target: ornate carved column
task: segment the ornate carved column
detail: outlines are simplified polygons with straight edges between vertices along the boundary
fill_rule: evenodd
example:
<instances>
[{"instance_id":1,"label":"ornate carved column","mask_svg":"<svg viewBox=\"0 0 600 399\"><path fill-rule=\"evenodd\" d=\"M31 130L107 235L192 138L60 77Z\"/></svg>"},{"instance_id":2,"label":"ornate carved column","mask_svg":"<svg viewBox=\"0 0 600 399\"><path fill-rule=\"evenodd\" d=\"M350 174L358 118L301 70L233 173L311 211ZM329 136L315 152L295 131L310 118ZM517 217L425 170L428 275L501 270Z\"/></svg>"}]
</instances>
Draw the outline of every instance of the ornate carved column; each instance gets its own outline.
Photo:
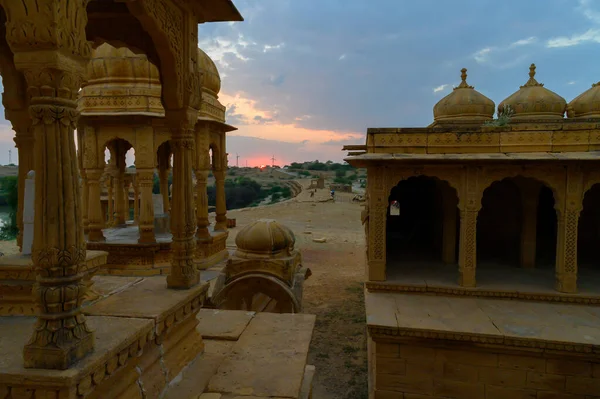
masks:
<instances>
[{"instance_id":1,"label":"ornate carved column","mask_svg":"<svg viewBox=\"0 0 600 399\"><path fill-rule=\"evenodd\" d=\"M152 197L152 190L154 179L154 169L137 169L137 181L140 194L141 194L139 210L139 236L138 243L155 243L156 241L154 229L154 213Z\"/></svg>"},{"instance_id":2,"label":"ornate carved column","mask_svg":"<svg viewBox=\"0 0 600 399\"><path fill-rule=\"evenodd\" d=\"M520 263L522 268L534 268L536 260L537 230L537 216L539 197L541 188L541 184L535 181L528 180L519 184L522 202L522 218Z\"/></svg>"},{"instance_id":3,"label":"ornate carved column","mask_svg":"<svg viewBox=\"0 0 600 399\"><path fill-rule=\"evenodd\" d=\"M113 184L113 176L109 173L106 177L107 196L108 216L107 226L111 228L114 224L114 215L115 211L114 207Z\"/></svg>"},{"instance_id":4,"label":"ornate carved column","mask_svg":"<svg viewBox=\"0 0 600 399\"><path fill-rule=\"evenodd\" d=\"M105 241L105 238L102 231L103 225L103 220L101 204L101 190L100 181L103 171L100 169L87 169L89 191L88 200L89 200L88 207L88 219L89 223L88 230L88 241L92 242Z\"/></svg>"},{"instance_id":5,"label":"ornate carved column","mask_svg":"<svg viewBox=\"0 0 600 399\"><path fill-rule=\"evenodd\" d=\"M11 123L16 134L14 139L15 145L18 150L18 196L17 221L17 226L19 231L17 237L17 245L22 250L23 220L24 188L27 174L30 170L34 170L34 140L31 128L31 119L27 110L21 111L12 111L7 109L5 112L6 117Z\"/></svg>"},{"instance_id":6,"label":"ornate carved column","mask_svg":"<svg viewBox=\"0 0 600 399\"><path fill-rule=\"evenodd\" d=\"M443 215L442 235L443 233L442 244L442 262L449 264L455 264L456 260L457 216L457 197L453 188L445 186L442 186Z\"/></svg>"},{"instance_id":7,"label":"ornate carved column","mask_svg":"<svg viewBox=\"0 0 600 399\"><path fill-rule=\"evenodd\" d=\"M124 213L123 211L125 223L130 220L130 210L131 206L129 199L129 195L130 181L124 172L123 187Z\"/></svg>"},{"instance_id":8,"label":"ornate carved column","mask_svg":"<svg viewBox=\"0 0 600 399\"><path fill-rule=\"evenodd\" d=\"M560 292L569 293L573 293L577 292L577 258L578 226L579 216L583 206L583 174L579 165L569 165L567 169L567 179L566 192L562 197L560 203L556 203L557 215L557 239L556 262L556 290Z\"/></svg>"},{"instance_id":9,"label":"ornate carved column","mask_svg":"<svg viewBox=\"0 0 600 399\"><path fill-rule=\"evenodd\" d=\"M169 199L169 187L168 178L170 169L161 162L159 165L159 177L160 193L163 198L163 212L168 213L170 208ZM168 158L167 160L163 162L168 162Z\"/></svg>"},{"instance_id":10,"label":"ornate carved column","mask_svg":"<svg viewBox=\"0 0 600 399\"><path fill-rule=\"evenodd\" d=\"M196 209L197 225L196 238L199 240L208 239L210 235L208 228L210 224L208 217L208 208L207 185L208 170L196 170Z\"/></svg>"},{"instance_id":11,"label":"ornate carved column","mask_svg":"<svg viewBox=\"0 0 600 399\"><path fill-rule=\"evenodd\" d=\"M225 182L225 170L219 170L217 171L212 171L215 177L216 195L216 222L214 228L215 231L227 231L226 203Z\"/></svg>"},{"instance_id":12,"label":"ornate carved column","mask_svg":"<svg viewBox=\"0 0 600 399\"><path fill-rule=\"evenodd\" d=\"M173 151L173 175L171 217L172 244L171 249L172 254L171 271L167 279L168 288L188 288L199 283L199 274L193 262L193 258L195 251L195 241L194 237L196 226L194 211L193 182L192 177L194 146L194 130L197 119L197 109L190 108L182 110L167 110L166 115L172 134L171 147Z\"/></svg>"},{"instance_id":13,"label":"ornate carved column","mask_svg":"<svg viewBox=\"0 0 600 399\"><path fill-rule=\"evenodd\" d=\"M62 1L38 0L35 7L26 7L23 2L4 1L4 6L8 7L7 38L13 52L16 67L23 72L27 82L33 135L35 140L35 223L32 261L38 278L32 292L39 307L38 318L32 335L23 352L24 366L29 368L66 369L94 349L94 334L88 327L80 306L86 291L82 271L86 258L86 247L82 223L82 207L74 133L78 116L76 101L91 50L85 38L86 12L86 1Z\"/></svg>"},{"instance_id":14,"label":"ornate carved column","mask_svg":"<svg viewBox=\"0 0 600 399\"><path fill-rule=\"evenodd\" d=\"M81 179L82 199L82 219L84 234L87 234L89 227L89 212L88 208L89 200L89 187L88 183L87 172L85 168L80 168L81 174Z\"/></svg>"},{"instance_id":15,"label":"ornate carved column","mask_svg":"<svg viewBox=\"0 0 600 399\"><path fill-rule=\"evenodd\" d=\"M460 211L460 231L459 254L459 284L464 287L476 287L476 239L477 219L479 211L481 207L481 193L478 186L477 175L477 169L474 167L469 167L465 173L464 180L464 185L465 189L461 199L464 203L459 203Z\"/></svg>"},{"instance_id":16,"label":"ornate carved column","mask_svg":"<svg viewBox=\"0 0 600 399\"><path fill-rule=\"evenodd\" d=\"M139 206L140 208L139 199L139 188L138 184L137 179L136 180L133 184L134 194L134 206L133 204L134 212L134 223L137 224L139 223Z\"/></svg>"},{"instance_id":17,"label":"ornate carved column","mask_svg":"<svg viewBox=\"0 0 600 399\"><path fill-rule=\"evenodd\" d=\"M124 172L118 167L113 177L113 186L114 184L113 192L115 200L115 208L114 210L115 214L115 218L114 222L115 226L117 226L125 224L125 208L123 188L124 186Z\"/></svg>"},{"instance_id":18,"label":"ornate carved column","mask_svg":"<svg viewBox=\"0 0 600 399\"><path fill-rule=\"evenodd\" d=\"M368 278L369 281L386 281L386 236L387 200L388 195L385 191L384 176L385 170L381 167L368 167L368 174L369 178L368 185L368 218L366 230L368 230L367 246Z\"/></svg>"}]
</instances>

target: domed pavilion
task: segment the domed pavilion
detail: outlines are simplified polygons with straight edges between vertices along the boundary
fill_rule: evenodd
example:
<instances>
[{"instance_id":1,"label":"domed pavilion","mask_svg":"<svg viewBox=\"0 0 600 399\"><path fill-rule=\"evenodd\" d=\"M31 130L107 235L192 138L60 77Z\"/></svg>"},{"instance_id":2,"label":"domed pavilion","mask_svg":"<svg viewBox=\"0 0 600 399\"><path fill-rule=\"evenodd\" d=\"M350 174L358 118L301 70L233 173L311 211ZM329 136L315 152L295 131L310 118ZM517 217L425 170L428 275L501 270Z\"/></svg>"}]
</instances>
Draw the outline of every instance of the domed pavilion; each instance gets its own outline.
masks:
<instances>
[{"instance_id":1,"label":"domed pavilion","mask_svg":"<svg viewBox=\"0 0 600 399\"><path fill-rule=\"evenodd\" d=\"M95 49L87 68L87 81L81 90L78 104L81 115L78 125L79 159L82 172L84 205L84 225L88 240L88 249L109 251L108 272L123 274L149 273L162 274L169 265L171 236L169 232L170 199L169 178L173 148L161 98L162 87L158 68L142 53L125 47L117 48L105 43ZM225 123L225 108L218 100L221 82L216 65L206 53L199 49L197 67L203 78L201 89L201 107L195 128L193 169L195 180L197 256L205 268L227 257L225 245L227 236L224 179L227 166L226 133L236 129ZM209 171L213 173L216 187L216 224L210 228L208 216L207 183ZM126 167L126 156L128 152L135 156L135 167ZM158 174L160 194L152 194L155 174Z\"/></svg>"},{"instance_id":2,"label":"domed pavilion","mask_svg":"<svg viewBox=\"0 0 600 399\"><path fill-rule=\"evenodd\" d=\"M433 107L434 122L425 128L368 128L366 145L347 145L347 163L368 170L367 202L362 214L367 246L366 312L369 335L369 382L375 398L415 393L434 396L507 397L523 388L518 382L504 380L502 389L495 387L490 375L507 375L520 364L540 364L539 379L574 361L586 368L599 367L600 318L579 315L598 310L590 305L600 303L600 264L597 250L600 239L600 86L596 84L569 103L536 80L536 65L531 64L528 81L498 105L498 118L493 120L494 102L466 83L466 69L462 69L461 83ZM543 388L528 383L528 397L562 396L575 392L561 386ZM468 373L461 365L459 374L456 363L470 364ZM574 309L556 303L578 304Z\"/></svg>"}]
</instances>

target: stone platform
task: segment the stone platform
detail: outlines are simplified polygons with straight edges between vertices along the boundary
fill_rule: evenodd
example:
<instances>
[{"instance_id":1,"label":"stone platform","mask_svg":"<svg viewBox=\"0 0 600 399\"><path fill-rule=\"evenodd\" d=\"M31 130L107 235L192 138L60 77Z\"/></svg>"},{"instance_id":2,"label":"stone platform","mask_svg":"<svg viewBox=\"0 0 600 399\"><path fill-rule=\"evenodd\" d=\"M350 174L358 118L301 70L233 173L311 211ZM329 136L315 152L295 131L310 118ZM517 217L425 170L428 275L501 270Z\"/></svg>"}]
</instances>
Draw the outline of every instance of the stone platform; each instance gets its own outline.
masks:
<instances>
[{"instance_id":1,"label":"stone platform","mask_svg":"<svg viewBox=\"0 0 600 399\"><path fill-rule=\"evenodd\" d=\"M513 266L498 264L478 264L476 277L478 286L471 288L461 287L458 283L458 265L447 265L434 262L421 261L419 262L388 262L386 281L372 281L366 282L367 289L371 292L392 292L481 297L587 304L595 304L600 305L600 270L584 267L578 269L578 294L567 294L559 292L554 289L555 281L555 270L550 267L531 269L525 269Z\"/></svg>"},{"instance_id":2,"label":"stone platform","mask_svg":"<svg viewBox=\"0 0 600 399\"><path fill-rule=\"evenodd\" d=\"M87 242L87 249L104 251L108 253L108 258L105 266L99 270L98 274L122 276L149 276L168 275L170 270L170 253L172 238L171 234L156 235L156 243L138 243L139 235L138 227L128 223L128 226L108 228L103 230L106 241L102 242ZM226 248L228 233L210 230L210 237L196 242L196 259L203 259L197 263L198 269L206 269L227 259L229 253Z\"/></svg>"},{"instance_id":3,"label":"stone platform","mask_svg":"<svg viewBox=\"0 0 600 399\"><path fill-rule=\"evenodd\" d=\"M0 317L0 398L98 398L149 399L162 397L171 398L195 398L206 392L223 394L222 399L238 396L274 397L308 399L314 368L305 364L316 316L299 314L293 315L265 314L237 311L200 310L206 298L209 283L204 282L188 290L167 290L165 277L135 277L95 276L95 286L99 294L98 299L83 308L90 327L95 330L96 340L95 351L68 370L23 369L23 348L33 329L35 317Z\"/></svg>"},{"instance_id":4,"label":"stone platform","mask_svg":"<svg viewBox=\"0 0 600 399\"><path fill-rule=\"evenodd\" d=\"M411 294L366 292L369 358L369 382L375 398L471 398L475 399L526 398L547 399L551 398L592 399L600 398L600 307L477 298L465 298Z\"/></svg>"},{"instance_id":5,"label":"stone platform","mask_svg":"<svg viewBox=\"0 0 600 399\"><path fill-rule=\"evenodd\" d=\"M36 312L36 306L33 300L32 293L32 289L36 280L36 276L30 256L18 255L0 256L0 316L9 315L34 315ZM87 251L84 269L84 282L88 287L87 300L95 300L97 295L92 284L92 278L107 262L108 253L101 251Z\"/></svg>"}]
</instances>

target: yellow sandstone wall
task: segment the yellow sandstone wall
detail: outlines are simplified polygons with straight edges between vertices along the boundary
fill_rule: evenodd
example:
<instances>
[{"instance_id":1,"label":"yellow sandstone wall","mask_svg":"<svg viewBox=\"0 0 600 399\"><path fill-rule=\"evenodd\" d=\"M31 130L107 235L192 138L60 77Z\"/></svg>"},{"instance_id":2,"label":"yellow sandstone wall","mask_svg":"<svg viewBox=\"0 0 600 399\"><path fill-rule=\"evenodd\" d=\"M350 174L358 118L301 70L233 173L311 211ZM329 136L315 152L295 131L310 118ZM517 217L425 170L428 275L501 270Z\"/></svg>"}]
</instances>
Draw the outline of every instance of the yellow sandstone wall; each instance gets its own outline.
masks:
<instances>
[{"instance_id":1,"label":"yellow sandstone wall","mask_svg":"<svg viewBox=\"0 0 600 399\"><path fill-rule=\"evenodd\" d=\"M584 355L565 353L546 353L539 349L507 350L461 344L428 346L422 342L392 343L373 342L370 338L370 362L376 362L371 367L371 399L430 399L434 398L497 399L595 399L600 398L600 356L592 354Z\"/></svg>"}]
</instances>

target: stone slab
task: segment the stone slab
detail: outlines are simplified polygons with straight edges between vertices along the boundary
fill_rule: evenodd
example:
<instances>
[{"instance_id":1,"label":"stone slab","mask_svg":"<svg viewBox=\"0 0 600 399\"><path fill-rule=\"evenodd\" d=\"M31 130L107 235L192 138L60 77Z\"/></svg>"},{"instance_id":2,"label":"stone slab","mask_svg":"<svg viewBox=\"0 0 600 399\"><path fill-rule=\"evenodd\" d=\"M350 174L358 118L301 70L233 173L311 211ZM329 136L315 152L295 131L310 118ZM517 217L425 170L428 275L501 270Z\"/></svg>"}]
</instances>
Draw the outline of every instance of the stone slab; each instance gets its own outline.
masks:
<instances>
[{"instance_id":1,"label":"stone slab","mask_svg":"<svg viewBox=\"0 0 600 399\"><path fill-rule=\"evenodd\" d=\"M147 335L151 332L154 325L153 321L135 318L97 317L92 316L87 318L88 326L95 331L95 351L67 370L24 369L23 364L23 348L32 333L35 321L35 317L0 317L0 384L5 385L15 384L20 385L24 384L67 387L73 385L133 343L139 338Z\"/></svg>"},{"instance_id":2,"label":"stone slab","mask_svg":"<svg viewBox=\"0 0 600 399\"><path fill-rule=\"evenodd\" d=\"M215 376L210 379L207 392L211 392L242 396L298 398L300 394L308 353L316 316L305 314L285 314L259 313L252 320L249 325L234 346L232 351L219 368Z\"/></svg>"},{"instance_id":3,"label":"stone slab","mask_svg":"<svg viewBox=\"0 0 600 399\"><path fill-rule=\"evenodd\" d=\"M94 284L94 289L99 295L104 296L108 296L114 294L123 290L139 282L143 279L139 277L128 277L106 276L94 276L92 280Z\"/></svg>"},{"instance_id":4,"label":"stone slab","mask_svg":"<svg viewBox=\"0 0 600 399\"><path fill-rule=\"evenodd\" d=\"M367 292L365 300L368 327L381 327L402 330L424 330L455 334L480 335L504 339L515 338L527 341L549 341L571 345L578 344L595 347L600 351L600 307L549 303L545 302L528 302L470 297L466 298L426 295L382 293Z\"/></svg>"},{"instance_id":5,"label":"stone slab","mask_svg":"<svg viewBox=\"0 0 600 399\"><path fill-rule=\"evenodd\" d=\"M197 316L199 323L196 330L206 339L229 340L237 340L255 315L255 312L242 311L238 310L230 310L226 311L213 309L201 309Z\"/></svg>"},{"instance_id":6,"label":"stone slab","mask_svg":"<svg viewBox=\"0 0 600 399\"><path fill-rule=\"evenodd\" d=\"M145 278L138 283L133 285L127 289L103 299L84 309L84 312L89 315L146 318L154 319L157 322L161 321L168 315L208 289L208 283L201 284L186 290L173 290L167 288L166 278L163 276Z\"/></svg>"}]
</instances>

